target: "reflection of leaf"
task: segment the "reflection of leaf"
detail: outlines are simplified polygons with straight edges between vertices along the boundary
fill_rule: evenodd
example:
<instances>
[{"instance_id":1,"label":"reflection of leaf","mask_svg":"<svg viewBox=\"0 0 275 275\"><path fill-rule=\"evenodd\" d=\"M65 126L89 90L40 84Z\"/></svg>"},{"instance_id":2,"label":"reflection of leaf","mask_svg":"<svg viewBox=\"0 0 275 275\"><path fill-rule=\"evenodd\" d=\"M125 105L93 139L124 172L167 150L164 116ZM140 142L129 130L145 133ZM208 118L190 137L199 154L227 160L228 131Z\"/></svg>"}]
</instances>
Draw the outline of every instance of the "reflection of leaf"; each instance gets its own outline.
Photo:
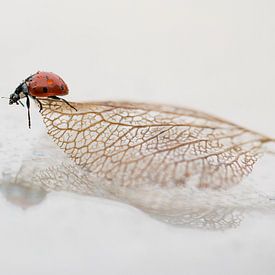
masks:
<instances>
[{"instance_id":1,"label":"reflection of leaf","mask_svg":"<svg viewBox=\"0 0 275 275\"><path fill-rule=\"evenodd\" d=\"M272 140L267 137L201 112L194 111L189 109L155 105L141 104L134 104L117 102L71 103L77 108L77 112L64 103L51 100L41 100L43 106L42 115L49 134L58 146L64 150L76 164L97 178L119 183L124 186L137 186L148 183L152 185L194 187L212 189L225 189L241 182L242 178L250 173L257 159L263 151L263 144Z\"/></svg>"}]
</instances>

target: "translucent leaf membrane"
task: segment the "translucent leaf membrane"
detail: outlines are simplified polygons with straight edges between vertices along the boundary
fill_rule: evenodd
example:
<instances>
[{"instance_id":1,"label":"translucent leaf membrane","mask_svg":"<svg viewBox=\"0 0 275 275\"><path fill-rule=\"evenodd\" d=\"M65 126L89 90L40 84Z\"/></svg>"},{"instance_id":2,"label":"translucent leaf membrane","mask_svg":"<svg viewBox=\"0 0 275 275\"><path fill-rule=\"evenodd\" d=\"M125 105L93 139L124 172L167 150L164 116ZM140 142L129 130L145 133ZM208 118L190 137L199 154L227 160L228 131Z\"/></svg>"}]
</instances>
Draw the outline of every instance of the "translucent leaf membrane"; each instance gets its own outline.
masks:
<instances>
[{"instance_id":1,"label":"translucent leaf membrane","mask_svg":"<svg viewBox=\"0 0 275 275\"><path fill-rule=\"evenodd\" d=\"M210 228L225 228L235 226L240 222L243 212L249 208L254 209L259 205L267 207L272 203L269 198L260 195L250 186L242 182L243 178L251 172L255 163L265 151L265 144L272 142L272 139L239 126L204 113L182 108L178 108L167 106L113 102L71 103L78 110L77 112L64 102L47 99L41 101L43 108L41 113L49 134L57 145L68 155L71 161L49 167L35 174L35 180L47 189L73 191L78 193L105 197L129 203L156 217L171 223Z\"/></svg>"},{"instance_id":2,"label":"translucent leaf membrane","mask_svg":"<svg viewBox=\"0 0 275 275\"><path fill-rule=\"evenodd\" d=\"M138 186L147 183L164 186L176 185L215 189L220 188L227 188L240 182L244 176L249 174L261 152L263 143L270 141L267 137L257 134L235 125L199 112L183 109L141 104L114 103L109 102L74 104L78 110L77 113L66 104L53 101L43 101L43 108L42 115L49 134L60 148L64 150L76 164L98 177L112 182L116 181L125 186Z\"/></svg>"}]
</instances>

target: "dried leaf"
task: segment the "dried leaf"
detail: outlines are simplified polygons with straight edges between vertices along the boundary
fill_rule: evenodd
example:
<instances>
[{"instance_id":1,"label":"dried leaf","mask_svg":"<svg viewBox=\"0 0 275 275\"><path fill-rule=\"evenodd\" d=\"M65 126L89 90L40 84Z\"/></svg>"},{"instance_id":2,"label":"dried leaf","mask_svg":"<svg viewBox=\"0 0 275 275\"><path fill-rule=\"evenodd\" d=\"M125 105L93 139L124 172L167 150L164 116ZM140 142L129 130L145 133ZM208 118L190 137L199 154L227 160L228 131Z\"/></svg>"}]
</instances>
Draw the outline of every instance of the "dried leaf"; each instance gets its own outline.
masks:
<instances>
[{"instance_id":1,"label":"dried leaf","mask_svg":"<svg viewBox=\"0 0 275 275\"><path fill-rule=\"evenodd\" d=\"M228 122L222 120L204 113L182 108L154 105L107 102L91 103L71 103L78 109L77 113L67 105L56 101L43 100L42 116L47 127L48 133L59 147L65 151L75 163L99 178L104 178L111 181L118 181L125 186L135 186L146 183L155 184L166 186L172 184L186 186L192 186L200 188L227 188L241 182L242 178L250 173L263 148L263 144L272 140L264 136Z\"/></svg>"},{"instance_id":2,"label":"dried leaf","mask_svg":"<svg viewBox=\"0 0 275 275\"><path fill-rule=\"evenodd\" d=\"M80 193L101 196L129 203L152 215L170 223L208 228L226 228L238 225L244 212L248 205L253 206L257 204L268 204L269 200L260 196L250 200L250 195L255 191L247 189L239 191L232 188L241 186L242 179L251 172L255 163L265 150L264 144L274 140L234 124L204 113L184 108L156 105L113 102L70 103L78 109L77 113L65 103L48 99L41 100L43 108L41 113L49 134L57 145L67 154L76 165L64 165L45 170L37 179L50 189L74 191ZM247 192L247 198L243 200L243 194Z\"/></svg>"}]
</instances>

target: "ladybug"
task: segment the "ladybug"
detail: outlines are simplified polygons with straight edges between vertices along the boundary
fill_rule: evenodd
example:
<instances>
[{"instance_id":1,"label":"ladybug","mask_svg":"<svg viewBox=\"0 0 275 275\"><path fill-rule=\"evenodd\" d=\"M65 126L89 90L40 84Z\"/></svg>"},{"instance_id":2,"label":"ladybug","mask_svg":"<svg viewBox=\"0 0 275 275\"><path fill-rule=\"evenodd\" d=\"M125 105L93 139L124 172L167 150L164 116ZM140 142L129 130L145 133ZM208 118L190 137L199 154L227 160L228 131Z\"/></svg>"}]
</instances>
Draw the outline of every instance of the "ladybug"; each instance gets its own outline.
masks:
<instances>
[{"instance_id":1,"label":"ladybug","mask_svg":"<svg viewBox=\"0 0 275 275\"><path fill-rule=\"evenodd\" d=\"M69 90L67 85L61 77L51 72L43 72L39 71L32 75L27 78L15 89L14 93L11 94L9 98L9 104L11 105L15 103L18 105L19 103L24 106L19 99L26 97L26 103L28 111L29 128L31 127L30 116L30 102L29 97L35 99L38 103L40 107L40 113L42 109L42 105L38 98L49 98L63 101L67 104L72 108L76 110L73 106L68 103L65 99L58 97L63 96L68 94Z\"/></svg>"}]
</instances>

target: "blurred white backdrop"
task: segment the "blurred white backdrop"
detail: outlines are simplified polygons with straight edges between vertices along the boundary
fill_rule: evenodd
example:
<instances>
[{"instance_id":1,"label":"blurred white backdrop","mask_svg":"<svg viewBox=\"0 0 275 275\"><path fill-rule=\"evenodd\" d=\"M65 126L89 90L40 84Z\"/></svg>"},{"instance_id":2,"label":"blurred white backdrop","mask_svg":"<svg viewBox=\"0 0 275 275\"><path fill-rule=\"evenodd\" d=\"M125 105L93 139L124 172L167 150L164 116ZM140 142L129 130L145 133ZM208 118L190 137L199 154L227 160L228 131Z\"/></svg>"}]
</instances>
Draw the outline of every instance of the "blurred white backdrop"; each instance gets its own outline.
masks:
<instances>
[{"instance_id":1,"label":"blurred white backdrop","mask_svg":"<svg viewBox=\"0 0 275 275\"><path fill-rule=\"evenodd\" d=\"M210 0L142 0L138 1L112 0L93 1L11 0L1 2L0 17L0 92L1 96L8 96L24 78L38 70L52 71L61 75L70 86L70 100L125 100L174 104L203 110L235 122L268 135L275 136L274 116L275 88L275 2L270 0L255 1L241 0L226 1ZM62 193L52 193L42 204L24 211L8 203L4 197L0 197L2 224L0 228L0 274L10 275L21 274L166 274L274 274L275 262L275 221L268 217L247 218L239 229L223 232L209 232L172 227L153 220L134 208L114 202ZM30 131L27 126L25 109L7 105L7 101L2 99L0 106L0 137L1 171L20 161L21 153L27 150L34 137L34 130ZM35 120L34 129L40 127Z\"/></svg>"}]
</instances>

